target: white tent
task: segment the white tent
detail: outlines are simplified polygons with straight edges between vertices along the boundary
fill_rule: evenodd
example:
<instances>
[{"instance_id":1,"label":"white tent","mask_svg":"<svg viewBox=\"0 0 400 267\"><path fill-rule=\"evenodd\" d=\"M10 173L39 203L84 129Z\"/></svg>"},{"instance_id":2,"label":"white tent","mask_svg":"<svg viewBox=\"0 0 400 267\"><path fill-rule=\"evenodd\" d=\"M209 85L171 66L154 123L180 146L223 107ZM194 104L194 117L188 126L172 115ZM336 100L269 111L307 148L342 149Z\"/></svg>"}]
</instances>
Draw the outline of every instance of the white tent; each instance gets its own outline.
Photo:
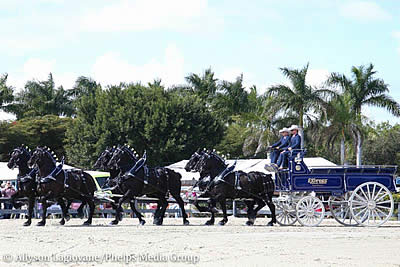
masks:
<instances>
[{"instance_id":1,"label":"white tent","mask_svg":"<svg viewBox=\"0 0 400 267\"><path fill-rule=\"evenodd\" d=\"M244 159L240 160L237 160L237 164L235 170L241 170L245 172L256 171L267 173L269 172L264 169L265 164L270 163L270 159ZM187 181L194 180L192 179L199 180L199 173L195 172L187 172L184 168L188 161L189 160L183 160L168 166L170 168L182 175L182 180ZM323 158L319 157L314 157L312 158L304 158L304 161L307 166L312 169L314 167L332 167L337 165ZM236 161L234 160L227 160L226 162L230 165Z\"/></svg>"}]
</instances>

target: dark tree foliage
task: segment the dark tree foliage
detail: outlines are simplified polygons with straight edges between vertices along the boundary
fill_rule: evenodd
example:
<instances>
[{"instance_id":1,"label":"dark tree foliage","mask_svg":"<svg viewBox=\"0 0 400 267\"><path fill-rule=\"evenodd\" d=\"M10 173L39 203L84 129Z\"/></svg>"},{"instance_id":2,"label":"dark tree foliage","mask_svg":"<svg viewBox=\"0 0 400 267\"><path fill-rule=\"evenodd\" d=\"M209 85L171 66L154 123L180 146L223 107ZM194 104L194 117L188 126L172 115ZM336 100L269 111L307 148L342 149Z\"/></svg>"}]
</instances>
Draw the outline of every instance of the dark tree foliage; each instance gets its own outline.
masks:
<instances>
[{"instance_id":1,"label":"dark tree foliage","mask_svg":"<svg viewBox=\"0 0 400 267\"><path fill-rule=\"evenodd\" d=\"M398 124L392 126L388 123L381 123L374 127L369 126L367 129L368 133L363 145L363 160L365 164L369 164L376 165L374 164L387 165L399 165L400 161L400 125Z\"/></svg>"},{"instance_id":2,"label":"dark tree foliage","mask_svg":"<svg viewBox=\"0 0 400 267\"><path fill-rule=\"evenodd\" d=\"M67 154L70 162L78 166L90 167L100 152L108 146L127 143L136 149L140 153L147 151L151 164L164 165L188 158L197 148L202 146L211 147L219 143L223 134L224 126L207 109L199 98L194 95L182 95L174 91L168 92L158 83L154 83L147 86L136 84L121 84L117 86L110 86L103 90L99 89L93 94L82 98L82 102L77 104L78 110L77 117L74 121L71 128L67 130ZM83 110L89 102L95 112L94 117L88 116Z\"/></svg>"},{"instance_id":3,"label":"dark tree foliage","mask_svg":"<svg viewBox=\"0 0 400 267\"><path fill-rule=\"evenodd\" d=\"M65 155L64 147L65 143L65 133L71 122L71 118L60 118L54 115L48 115L41 117L36 117L23 119L13 122L4 122L0 123L0 161L8 161L9 153L16 147L24 144L34 149L37 146L48 146L60 157Z\"/></svg>"}]
</instances>

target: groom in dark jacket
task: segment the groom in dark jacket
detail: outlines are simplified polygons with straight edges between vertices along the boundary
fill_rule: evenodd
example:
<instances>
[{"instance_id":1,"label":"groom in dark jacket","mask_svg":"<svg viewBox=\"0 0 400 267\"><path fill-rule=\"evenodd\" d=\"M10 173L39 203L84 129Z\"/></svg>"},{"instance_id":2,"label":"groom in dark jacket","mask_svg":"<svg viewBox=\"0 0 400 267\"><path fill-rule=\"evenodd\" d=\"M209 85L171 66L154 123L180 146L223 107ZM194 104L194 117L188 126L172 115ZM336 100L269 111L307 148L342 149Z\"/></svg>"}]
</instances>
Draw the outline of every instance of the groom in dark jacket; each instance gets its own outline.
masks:
<instances>
[{"instance_id":1,"label":"groom in dark jacket","mask_svg":"<svg viewBox=\"0 0 400 267\"><path fill-rule=\"evenodd\" d=\"M289 129L292 135L290 139L290 143L287 147L281 148L283 150L280 155L278 159L277 165L281 168L287 168L288 164L288 159L289 153L293 150L297 149L301 149L301 138L298 134L298 130L299 130L298 126L294 125L292 125Z\"/></svg>"},{"instance_id":2,"label":"groom in dark jacket","mask_svg":"<svg viewBox=\"0 0 400 267\"><path fill-rule=\"evenodd\" d=\"M282 148L288 147L290 139L289 133L289 129L285 127L278 132L282 135L279 141L269 147L270 149L274 149L273 150L270 155L271 161L271 163L275 163L276 164L281 151L282 151Z\"/></svg>"}]
</instances>

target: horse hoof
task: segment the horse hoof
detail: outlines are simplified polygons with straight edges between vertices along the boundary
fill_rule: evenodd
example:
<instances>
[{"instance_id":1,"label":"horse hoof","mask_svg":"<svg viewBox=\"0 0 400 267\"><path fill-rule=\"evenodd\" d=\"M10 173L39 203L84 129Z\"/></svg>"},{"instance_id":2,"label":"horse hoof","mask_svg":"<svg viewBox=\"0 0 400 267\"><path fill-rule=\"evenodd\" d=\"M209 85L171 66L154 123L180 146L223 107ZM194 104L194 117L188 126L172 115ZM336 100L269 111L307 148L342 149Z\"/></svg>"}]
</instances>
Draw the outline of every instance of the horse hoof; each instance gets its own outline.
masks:
<instances>
[{"instance_id":1,"label":"horse hoof","mask_svg":"<svg viewBox=\"0 0 400 267\"><path fill-rule=\"evenodd\" d=\"M66 215L65 218L66 221L69 221L71 217L70 215Z\"/></svg>"},{"instance_id":2,"label":"horse hoof","mask_svg":"<svg viewBox=\"0 0 400 267\"><path fill-rule=\"evenodd\" d=\"M187 220L186 221L185 219L183 224L185 225L189 225L191 223Z\"/></svg>"},{"instance_id":3,"label":"horse hoof","mask_svg":"<svg viewBox=\"0 0 400 267\"><path fill-rule=\"evenodd\" d=\"M31 221L27 221L22 225L25 226L30 226L31 225Z\"/></svg>"},{"instance_id":4,"label":"horse hoof","mask_svg":"<svg viewBox=\"0 0 400 267\"><path fill-rule=\"evenodd\" d=\"M109 223L111 225L117 225L119 222L119 220L114 220Z\"/></svg>"},{"instance_id":5,"label":"horse hoof","mask_svg":"<svg viewBox=\"0 0 400 267\"><path fill-rule=\"evenodd\" d=\"M61 225L65 225L65 220L64 219L60 221L59 224Z\"/></svg>"},{"instance_id":6,"label":"horse hoof","mask_svg":"<svg viewBox=\"0 0 400 267\"><path fill-rule=\"evenodd\" d=\"M160 226L163 224L163 221L158 221L153 224Z\"/></svg>"},{"instance_id":7,"label":"horse hoof","mask_svg":"<svg viewBox=\"0 0 400 267\"><path fill-rule=\"evenodd\" d=\"M266 225L269 226L273 226L273 222L270 222Z\"/></svg>"},{"instance_id":8,"label":"horse hoof","mask_svg":"<svg viewBox=\"0 0 400 267\"><path fill-rule=\"evenodd\" d=\"M213 221L210 220L206 222L205 225L214 225L214 221Z\"/></svg>"},{"instance_id":9,"label":"horse hoof","mask_svg":"<svg viewBox=\"0 0 400 267\"><path fill-rule=\"evenodd\" d=\"M85 221L83 224L83 225L88 226L92 224L90 221Z\"/></svg>"},{"instance_id":10,"label":"horse hoof","mask_svg":"<svg viewBox=\"0 0 400 267\"><path fill-rule=\"evenodd\" d=\"M41 221L37 223L37 226L45 226L46 223L42 221Z\"/></svg>"},{"instance_id":11,"label":"horse hoof","mask_svg":"<svg viewBox=\"0 0 400 267\"><path fill-rule=\"evenodd\" d=\"M253 226L254 224L255 223L251 221L247 221L246 224L248 226Z\"/></svg>"},{"instance_id":12,"label":"horse hoof","mask_svg":"<svg viewBox=\"0 0 400 267\"><path fill-rule=\"evenodd\" d=\"M220 221L219 224L221 226L223 226L227 223L224 221Z\"/></svg>"},{"instance_id":13,"label":"horse hoof","mask_svg":"<svg viewBox=\"0 0 400 267\"><path fill-rule=\"evenodd\" d=\"M139 225L145 225L146 221L145 220L141 220L139 223Z\"/></svg>"}]
</instances>

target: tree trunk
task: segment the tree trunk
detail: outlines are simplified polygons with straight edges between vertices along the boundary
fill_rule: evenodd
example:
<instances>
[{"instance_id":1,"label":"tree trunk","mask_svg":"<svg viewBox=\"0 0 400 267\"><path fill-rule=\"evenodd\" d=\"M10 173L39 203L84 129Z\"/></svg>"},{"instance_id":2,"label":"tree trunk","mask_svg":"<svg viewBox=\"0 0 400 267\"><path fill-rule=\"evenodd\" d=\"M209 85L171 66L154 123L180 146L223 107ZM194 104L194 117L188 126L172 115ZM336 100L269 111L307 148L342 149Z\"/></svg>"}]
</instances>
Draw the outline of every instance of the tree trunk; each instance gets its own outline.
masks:
<instances>
[{"instance_id":1,"label":"tree trunk","mask_svg":"<svg viewBox=\"0 0 400 267\"><path fill-rule=\"evenodd\" d=\"M340 150L340 157L341 165L344 165L345 163L345 142L344 138L341 139Z\"/></svg>"},{"instance_id":2,"label":"tree trunk","mask_svg":"<svg viewBox=\"0 0 400 267\"><path fill-rule=\"evenodd\" d=\"M264 150L265 146L263 138L264 133L265 132L261 130L259 134L258 143L258 145L254 154L254 156L256 156Z\"/></svg>"},{"instance_id":3,"label":"tree trunk","mask_svg":"<svg viewBox=\"0 0 400 267\"><path fill-rule=\"evenodd\" d=\"M300 116L299 121L299 134L301 138L301 149L304 149L304 139L303 122L303 118L304 114L303 112L303 108L301 107L299 115Z\"/></svg>"},{"instance_id":4,"label":"tree trunk","mask_svg":"<svg viewBox=\"0 0 400 267\"><path fill-rule=\"evenodd\" d=\"M362 162L362 147L361 142L362 142L361 138L361 134L359 133L357 133L357 139L356 156L356 164L357 166L361 166Z\"/></svg>"}]
</instances>

